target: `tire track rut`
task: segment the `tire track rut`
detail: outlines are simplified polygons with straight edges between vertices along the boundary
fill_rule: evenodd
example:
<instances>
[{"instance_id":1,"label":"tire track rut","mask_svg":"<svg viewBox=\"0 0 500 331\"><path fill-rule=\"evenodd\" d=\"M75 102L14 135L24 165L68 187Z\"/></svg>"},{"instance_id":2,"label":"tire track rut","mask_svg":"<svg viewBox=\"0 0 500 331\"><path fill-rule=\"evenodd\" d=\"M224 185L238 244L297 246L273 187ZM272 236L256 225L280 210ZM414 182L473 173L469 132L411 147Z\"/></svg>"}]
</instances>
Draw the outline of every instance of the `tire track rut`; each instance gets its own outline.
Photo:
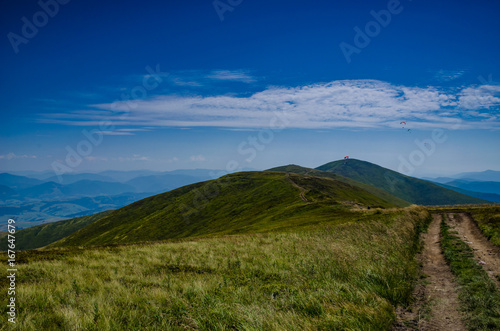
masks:
<instances>
[{"instance_id":1,"label":"tire track rut","mask_svg":"<svg viewBox=\"0 0 500 331\"><path fill-rule=\"evenodd\" d=\"M427 233L422 234L422 239L424 243L424 247L422 252L419 257L422 264L422 273L426 275L425 283L419 284L414 293L416 301L409 309L405 310L399 309L397 323L393 329L398 331L403 330L454 330L458 331L467 330L463 321L461 313L459 311L459 301L453 274L446 262L440 246L440 229L441 215L433 214L433 219L430 225ZM430 308L430 312L425 312L426 308ZM429 315L426 319L422 315Z\"/></svg>"},{"instance_id":2,"label":"tire track rut","mask_svg":"<svg viewBox=\"0 0 500 331\"><path fill-rule=\"evenodd\" d=\"M458 232L460 238L473 249L475 258L480 264L500 290L500 282L497 276L500 276L500 248L494 245L486 238L472 218L467 213L447 213L448 225L455 228L453 229Z\"/></svg>"}]
</instances>

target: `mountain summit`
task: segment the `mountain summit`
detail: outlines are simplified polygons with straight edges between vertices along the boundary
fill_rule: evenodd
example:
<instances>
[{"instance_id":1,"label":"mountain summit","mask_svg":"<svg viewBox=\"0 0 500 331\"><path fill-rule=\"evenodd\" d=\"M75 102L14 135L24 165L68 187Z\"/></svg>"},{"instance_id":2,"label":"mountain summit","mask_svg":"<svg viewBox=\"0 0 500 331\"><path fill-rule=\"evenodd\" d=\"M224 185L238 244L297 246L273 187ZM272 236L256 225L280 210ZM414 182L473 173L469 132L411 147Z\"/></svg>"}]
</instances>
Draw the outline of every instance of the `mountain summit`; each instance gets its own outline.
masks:
<instances>
[{"instance_id":1,"label":"mountain summit","mask_svg":"<svg viewBox=\"0 0 500 331\"><path fill-rule=\"evenodd\" d=\"M424 205L468 204L489 203L488 201L468 196L442 187L427 181L404 175L369 162L355 159L350 159L331 162L315 168L318 170L332 173L349 178L358 182L371 185L383 190L399 198L415 204Z\"/></svg>"}]
</instances>

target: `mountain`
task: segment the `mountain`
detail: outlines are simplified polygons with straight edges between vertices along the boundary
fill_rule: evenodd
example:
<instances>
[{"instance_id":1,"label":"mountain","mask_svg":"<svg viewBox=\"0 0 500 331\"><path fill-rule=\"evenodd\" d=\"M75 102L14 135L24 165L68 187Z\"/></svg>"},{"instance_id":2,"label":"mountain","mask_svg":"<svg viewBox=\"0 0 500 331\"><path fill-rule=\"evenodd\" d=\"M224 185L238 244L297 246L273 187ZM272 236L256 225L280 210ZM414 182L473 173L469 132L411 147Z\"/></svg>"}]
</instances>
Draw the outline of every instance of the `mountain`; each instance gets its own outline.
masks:
<instances>
[{"instance_id":1,"label":"mountain","mask_svg":"<svg viewBox=\"0 0 500 331\"><path fill-rule=\"evenodd\" d=\"M188 175L176 174L157 174L159 175L154 175L139 177L133 179L124 183L130 186L134 187L136 192L163 192L181 187L187 185L210 179L208 176L204 177L203 176L197 177L192 176Z\"/></svg>"},{"instance_id":2,"label":"mountain","mask_svg":"<svg viewBox=\"0 0 500 331\"><path fill-rule=\"evenodd\" d=\"M452 186L446 184L436 183L438 185L451 190L470 196L474 197L493 202L495 202L499 203L500 201L500 194L470 191L456 187Z\"/></svg>"},{"instance_id":3,"label":"mountain","mask_svg":"<svg viewBox=\"0 0 500 331\"><path fill-rule=\"evenodd\" d=\"M80 180L80 181L64 186L64 190L65 194L72 196L88 196L111 195L115 195L122 194L128 192L136 192L136 190L133 186L122 183L112 182L106 182L90 180Z\"/></svg>"},{"instance_id":4,"label":"mountain","mask_svg":"<svg viewBox=\"0 0 500 331\"><path fill-rule=\"evenodd\" d=\"M21 190L26 188L44 183L44 181L36 179L23 176L19 176L6 173L1 173L0 176L0 185L3 185L15 190Z\"/></svg>"},{"instance_id":5,"label":"mountain","mask_svg":"<svg viewBox=\"0 0 500 331\"><path fill-rule=\"evenodd\" d=\"M435 178L427 177L421 177L422 180L424 180L436 183L445 184L454 180L456 180L456 178L448 177L439 177Z\"/></svg>"},{"instance_id":6,"label":"mountain","mask_svg":"<svg viewBox=\"0 0 500 331\"><path fill-rule=\"evenodd\" d=\"M464 179L480 181L491 181L500 182L500 171L488 170L480 172L468 172L459 174L453 177L460 179Z\"/></svg>"},{"instance_id":7,"label":"mountain","mask_svg":"<svg viewBox=\"0 0 500 331\"><path fill-rule=\"evenodd\" d=\"M348 159L331 162L316 168L318 170L334 173L354 180L362 183L371 185L383 190L399 198L415 204L424 205L470 204L476 204L491 203L488 201L484 200L462 194L442 187L430 182L415 178L403 175L399 173L368 162L354 159Z\"/></svg>"},{"instance_id":8,"label":"mountain","mask_svg":"<svg viewBox=\"0 0 500 331\"><path fill-rule=\"evenodd\" d=\"M72 184L64 185L54 182L48 182L38 185L19 191L20 195L25 198L48 200L57 199L66 199L69 197L90 196L109 195L115 195L122 194L126 192L135 192L135 188L127 184L112 182L106 182L85 180L81 180Z\"/></svg>"},{"instance_id":9,"label":"mountain","mask_svg":"<svg viewBox=\"0 0 500 331\"><path fill-rule=\"evenodd\" d=\"M54 174L54 170L46 170L44 171L9 171L9 174L37 179L43 181L48 178L53 176Z\"/></svg>"},{"instance_id":10,"label":"mountain","mask_svg":"<svg viewBox=\"0 0 500 331\"><path fill-rule=\"evenodd\" d=\"M500 182L490 181L481 181L459 180L453 180L444 184L466 190L478 192L489 193L500 194Z\"/></svg>"},{"instance_id":11,"label":"mountain","mask_svg":"<svg viewBox=\"0 0 500 331\"><path fill-rule=\"evenodd\" d=\"M367 191L384 200L397 206L402 207L408 206L411 204L409 202L401 199L383 190L371 185L362 183L340 175L331 172L327 172L315 169L302 167L297 165L288 165L286 166L277 167L266 170L269 171L286 172L291 173L300 174L319 177L325 177L334 179L355 186L359 187Z\"/></svg>"},{"instance_id":12,"label":"mountain","mask_svg":"<svg viewBox=\"0 0 500 331\"><path fill-rule=\"evenodd\" d=\"M94 222L111 213L111 211L107 211L88 216L61 221L36 226L26 229L17 230L15 234L16 244L16 250L24 250L33 249L45 246L67 236L84 227ZM0 250L4 250L7 246L7 237L0 237Z\"/></svg>"},{"instance_id":13,"label":"mountain","mask_svg":"<svg viewBox=\"0 0 500 331\"><path fill-rule=\"evenodd\" d=\"M126 171L110 170L106 170L108 171L103 171L98 173L99 175L111 178L118 182L125 182L137 177L148 176L156 174L159 174L160 172L148 170L136 170Z\"/></svg>"},{"instance_id":14,"label":"mountain","mask_svg":"<svg viewBox=\"0 0 500 331\"><path fill-rule=\"evenodd\" d=\"M66 196L65 195L63 185L53 182L44 182L44 183L27 188L19 191L20 196L24 198L30 198L43 199L47 200Z\"/></svg>"},{"instance_id":15,"label":"mountain","mask_svg":"<svg viewBox=\"0 0 500 331\"><path fill-rule=\"evenodd\" d=\"M224 176L218 179L194 184L141 200L118 210L49 246L54 247L133 243L199 236L230 234L276 230L299 226L311 226L327 219L352 217L350 209L357 208L394 207L394 205L358 187L334 179L275 172L242 172ZM363 217L363 213L356 213L357 217Z\"/></svg>"},{"instance_id":16,"label":"mountain","mask_svg":"<svg viewBox=\"0 0 500 331\"><path fill-rule=\"evenodd\" d=\"M65 185L72 184L84 180L90 181L113 182L117 181L111 177L98 174L90 173L80 173L78 174L65 174L61 176L53 176L45 179L45 181L51 181Z\"/></svg>"},{"instance_id":17,"label":"mountain","mask_svg":"<svg viewBox=\"0 0 500 331\"><path fill-rule=\"evenodd\" d=\"M9 187L4 185L0 185L0 199L4 200L5 199L9 199L9 198L17 195L17 192Z\"/></svg>"}]
</instances>

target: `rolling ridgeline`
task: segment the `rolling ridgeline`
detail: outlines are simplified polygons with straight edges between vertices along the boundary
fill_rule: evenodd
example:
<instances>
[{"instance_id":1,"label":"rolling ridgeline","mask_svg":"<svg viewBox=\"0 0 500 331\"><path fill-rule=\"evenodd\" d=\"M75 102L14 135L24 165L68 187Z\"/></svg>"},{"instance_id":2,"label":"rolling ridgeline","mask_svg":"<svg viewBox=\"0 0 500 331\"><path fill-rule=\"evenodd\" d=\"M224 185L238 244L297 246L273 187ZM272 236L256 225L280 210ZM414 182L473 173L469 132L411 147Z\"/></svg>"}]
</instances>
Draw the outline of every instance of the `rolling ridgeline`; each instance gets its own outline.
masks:
<instances>
[{"instance_id":1,"label":"rolling ridgeline","mask_svg":"<svg viewBox=\"0 0 500 331\"><path fill-rule=\"evenodd\" d=\"M196 237L264 232L315 226L333 220L349 219L353 217L352 209L407 207L411 204L431 205L489 203L487 201L461 194L426 181L406 176L365 161L350 159L331 162L314 169L291 165L271 169L267 171L243 172L227 175L215 180L201 182L143 199L117 210L88 217L57 222L18 231L19 249L30 249L44 246L55 247L124 244ZM0 245L4 245L5 238L1 238Z\"/></svg>"},{"instance_id":2,"label":"rolling ridgeline","mask_svg":"<svg viewBox=\"0 0 500 331\"><path fill-rule=\"evenodd\" d=\"M404 193L408 199L416 196L416 189L408 186L416 183L422 186L430 205L433 197L438 203L473 202L479 201L443 188L394 173L389 175L399 186L384 187L387 170L366 162L352 160L329 163L324 171L291 165L266 171L233 173L214 180L201 182L143 199L117 210L71 220L57 222L16 231L16 250L46 245L43 249L16 252L16 260L22 270L17 278L16 301L19 311L16 326L20 330L120 330L124 329L169 330L191 329L196 330L388 330L395 324L397 307L407 306L420 276L420 265L415 255L420 251L420 234L432 220L428 210L386 190L394 187L393 193ZM0 277L7 277L7 269L0 269ZM6 247L5 237L0 240L2 246ZM371 178L375 185L366 183ZM7 307L0 308L5 315Z\"/></svg>"}]
</instances>

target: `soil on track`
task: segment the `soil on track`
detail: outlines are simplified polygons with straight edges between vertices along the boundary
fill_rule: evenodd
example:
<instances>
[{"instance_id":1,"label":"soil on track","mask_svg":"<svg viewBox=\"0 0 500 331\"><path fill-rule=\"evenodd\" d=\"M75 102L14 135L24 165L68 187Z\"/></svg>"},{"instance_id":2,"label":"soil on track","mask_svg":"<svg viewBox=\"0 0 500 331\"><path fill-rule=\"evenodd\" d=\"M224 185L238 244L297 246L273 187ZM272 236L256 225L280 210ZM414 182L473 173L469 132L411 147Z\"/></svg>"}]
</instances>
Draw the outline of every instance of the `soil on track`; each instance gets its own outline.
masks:
<instances>
[{"instance_id":1,"label":"soil on track","mask_svg":"<svg viewBox=\"0 0 500 331\"><path fill-rule=\"evenodd\" d=\"M448 223L449 226L454 227L454 230L458 232L460 238L470 246L474 251L474 256L477 261L483 261L482 266L487 272L489 276L496 284L500 290L500 282L496 276L500 276L500 248L492 244L483 234L471 217L465 213L447 213Z\"/></svg>"},{"instance_id":2,"label":"soil on track","mask_svg":"<svg viewBox=\"0 0 500 331\"><path fill-rule=\"evenodd\" d=\"M424 243L423 250L419 257L422 264L422 272L426 277L416 288L414 295L416 301L406 310L399 308L397 312L397 323L393 329L398 331L403 330L467 330L462 320L462 316L459 311L459 303L454 278L444 258L440 245L440 229L441 215L434 214L427 233L422 234L422 239Z\"/></svg>"}]
</instances>

